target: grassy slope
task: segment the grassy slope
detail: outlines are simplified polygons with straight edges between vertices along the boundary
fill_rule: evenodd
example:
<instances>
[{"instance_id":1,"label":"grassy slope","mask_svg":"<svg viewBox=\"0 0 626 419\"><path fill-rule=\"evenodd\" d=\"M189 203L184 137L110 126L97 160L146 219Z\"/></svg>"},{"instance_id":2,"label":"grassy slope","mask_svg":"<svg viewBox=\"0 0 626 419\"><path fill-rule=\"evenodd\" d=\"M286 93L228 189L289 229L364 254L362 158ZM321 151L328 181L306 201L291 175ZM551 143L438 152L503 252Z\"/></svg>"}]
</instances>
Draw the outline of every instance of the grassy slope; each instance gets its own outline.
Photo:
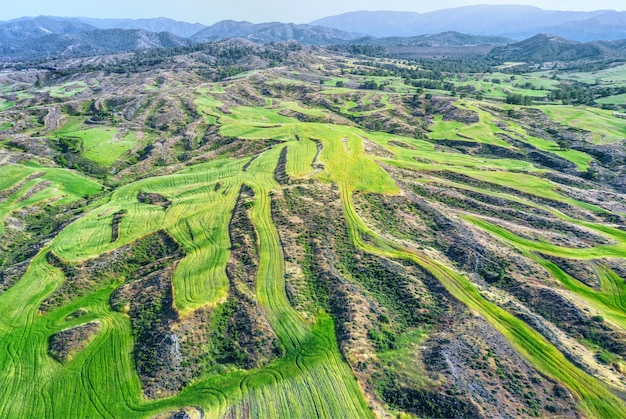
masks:
<instances>
[{"instance_id":1,"label":"grassy slope","mask_svg":"<svg viewBox=\"0 0 626 419\"><path fill-rule=\"evenodd\" d=\"M561 124L585 130L591 132L592 142L600 144L617 142L626 138L626 120L618 118L613 115L613 111L610 111L587 107L544 106L540 108L552 119Z\"/></svg>"},{"instance_id":2,"label":"grassy slope","mask_svg":"<svg viewBox=\"0 0 626 419\"><path fill-rule=\"evenodd\" d=\"M366 133L354 127L315 123L303 123L266 108L236 107L227 115L218 110L219 101L204 95L197 100L207 119L220 122L222 135L249 139L275 139L283 142L263 152L244 169L249 159L215 161L186 168L174 174L141 180L117 189L110 200L66 228L35 258L26 274L14 287L0 296L0 385L7 390L0 394L0 417L146 417L178 407L201 406L209 417L229 412L242 417L249 410L258 416L306 417L314 410L322 417L365 417L371 415L350 370L338 351L332 319L320 312L315 323L306 323L289 304L285 292L283 255L279 237L270 212L271 195L280 188L273 175L282 151L287 146L288 172L295 177L312 176L317 141L324 147L318 158L324 168L316 177L339 186L352 241L365 252L415 262L436 276L453 296L489 321L535 368L566 385L577 397L584 412L591 416L618 417L626 415L626 407L600 383L574 365L532 328L481 296L480 291L466 278L424 253L398 245L367 227L355 210L351 195L356 191L391 194L400 190L376 160L413 170L448 170L540 197L583 206L559 193L551 182L517 170L537 171L527 162L469 157L437 151L429 142L377 133ZM256 192L251 216L259 238L260 257L256 292L259 303L287 351L285 357L268 367L248 373L242 371L199 379L177 396L156 401L144 401L132 361L132 331L127 317L111 309L108 301L114 286L103 284L102 288L46 315L38 315L37 306L64 281L63 273L46 262L45 253L51 250L67 261L78 261L111 251L160 229L167 229L187 251L174 276L175 306L183 315L203 306L219 304L225 298L229 285L224 271L229 255L228 224L239 190L245 183ZM104 325L95 340L69 363L62 366L47 355L47 338L58 330L95 319ZM99 188L68 171L14 165L1 167L0 190L5 190L39 169L69 199L96 192ZM605 271L603 289L598 293L571 282L572 290L605 307L610 319L623 319L624 301L608 300L617 283L613 273ZM526 241L481 220L467 219L527 252L539 251L566 257L574 250ZM495 142L494 123L481 113L482 125L475 128L443 127L442 132L460 131ZM362 137L367 137L394 152L395 159L376 158L363 152ZM625 257L624 241L617 245L585 250L580 253L591 258L611 256ZM173 203L167 210L137 201L139 192L160 193ZM111 243L111 224L114 213L125 210L117 240ZM68 315L82 306L89 313L80 319L66 320ZM413 149L390 145L390 140L401 141ZM559 279L560 272L552 268L553 275ZM32 182L15 192L22 193Z\"/></svg>"},{"instance_id":3,"label":"grassy slope","mask_svg":"<svg viewBox=\"0 0 626 419\"><path fill-rule=\"evenodd\" d=\"M0 166L0 191L13 191L4 200L0 201L0 234L4 230L3 219L12 212L33 205L48 202L58 205L66 204L95 194L101 190L101 186L93 181L68 170L33 165L29 166L17 164ZM44 187L31 194L28 192L42 182L48 182L48 184L42 184Z\"/></svg>"},{"instance_id":4,"label":"grassy slope","mask_svg":"<svg viewBox=\"0 0 626 419\"><path fill-rule=\"evenodd\" d=\"M134 133L129 133L121 137L116 129L108 127L100 127L84 129L82 125L82 120L73 116L65 125L55 132L56 138L69 137L79 138L82 142L82 151L81 153L84 157L104 166L109 166L119 160L122 155L132 149L137 143Z\"/></svg>"}]
</instances>

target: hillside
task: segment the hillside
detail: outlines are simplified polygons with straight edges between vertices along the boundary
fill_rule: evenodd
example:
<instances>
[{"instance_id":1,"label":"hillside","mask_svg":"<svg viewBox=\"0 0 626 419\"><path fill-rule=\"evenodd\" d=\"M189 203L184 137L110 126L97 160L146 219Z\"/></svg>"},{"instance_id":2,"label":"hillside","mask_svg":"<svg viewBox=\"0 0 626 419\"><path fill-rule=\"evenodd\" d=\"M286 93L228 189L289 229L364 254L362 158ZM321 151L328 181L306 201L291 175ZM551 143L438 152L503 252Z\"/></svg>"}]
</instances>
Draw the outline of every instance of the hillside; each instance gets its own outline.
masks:
<instances>
[{"instance_id":1,"label":"hillside","mask_svg":"<svg viewBox=\"0 0 626 419\"><path fill-rule=\"evenodd\" d=\"M189 41L166 32L157 33L137 30L108 29L110 30L93 30L71 34L54 34L31 39L15 40L0 45L0 60L13 61L64 58L101 55L134 51L142 49L167 48L189 45Z\"/></svg>"},{"instance_id":2,"label":"hillside","mask_svg":"<svg viewBox=\"0 0 626 419\"><path fill-rule=\"evenodd\" d=\"M354 40L354 43L365 44L389 46L418 47L435 47L458 46L479 46L488 45L492 46L510 43L514 40L504 37L472 35L452 31L433 34L428 34L410 37L391 37L383 38L365 37Z\"/></svg>"},{"instance_id":3,"label":"hillside","mask_svg":"<svg viewBox=\"0 0 626 419\"><path fill-rule=\"evenodd\" d=\"M607 11L607 12L579 21L562 23L553 27L548 28L546 32L552 33L556 33L566 38L582 41L607 40L615 40L626 39L626 12Z\"/></svg>"},{"instance_id":4,"label":"hillside","mask_svg":"<svg viewBox=\"0 0 626 419\"><path fill-rule=\"evenodd\" d=\"M587 72L557 69L528 73L471 59L395 60L291 43L259 45L241 40L5 67L0 74L0 389L0 418L177 418L562 417L626 417L626 123L622 96L626 91L626 67L621 62ZM165 35L149 42L180 44L179 38ZM109 37L127 30L85 32ZM136 45L143 32L137 30L126 45Z\"/></svg>"},{"instance_id":5,"label":"hillside","mask_svg":"<svg viewBox=\"0 0 626 419\"><path fill-rule=\"evenodd\" d=\"M258 43L282 42L289 41L296 41L306 45L324 45L341 43L355 39L356 36L339 30L317 26L305 25L298 25L289 23L271 22L258 24L254 24L249 22L240 22L229 20L225 20L217 23L198 32L191 37L192 40L201 42L216 41L232 38L241 38Z\"/></svg>"},{"instance_id":6,"label":"hillside","mask_svg":"<svg viewBox=\"0 0 626 419\"><path fill-rule=\"evenodd\" d=\"M81 17L76 19L100 29L137 29L155 33L164 32L168 32L179 37L187 38L198 32L207 26L197 23L191 23L178 21L166 18L138 19L109 19L87 18Z\"/></svg>"},{"instance_id":7,"label":"hillside","mask_svg":"<svg viewBox=\"0 0 626 419\"><path fill-rule=\"evenodd\" d=\"M70 19L50 17L42 17L17 19L5 22L0 22L0 43L5 43L15 41L21 41L27 39L36 38L52 34L75 34L97 29L93 26L82 22L77 19Z\"/></svg>"},{"instance_id":8,"label":"hillside","mask_svg":"<svg viewBox=\"0 0 626 419\"><path fill-rule=\"evenodd\" d=\"M494 48L489 54L489 58L502 61L516 61L535 62L562 61L591 60L600 60L618 56L614 49L607 48L610 44L603 44L591 42L583 43L569 40L552 35L543 34L539 34L535 36L520 42Z\"/></svg>"}]
</instances>

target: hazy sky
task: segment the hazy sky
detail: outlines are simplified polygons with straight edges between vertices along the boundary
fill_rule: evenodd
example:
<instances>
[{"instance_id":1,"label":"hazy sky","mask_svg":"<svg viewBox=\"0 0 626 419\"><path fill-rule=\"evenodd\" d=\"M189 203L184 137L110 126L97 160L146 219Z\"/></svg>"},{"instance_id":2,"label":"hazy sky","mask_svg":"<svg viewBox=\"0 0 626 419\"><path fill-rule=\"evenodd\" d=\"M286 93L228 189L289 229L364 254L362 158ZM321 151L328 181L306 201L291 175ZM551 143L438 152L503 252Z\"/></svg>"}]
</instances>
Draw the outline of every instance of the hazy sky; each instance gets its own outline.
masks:
<instances>
[{"instance_id":1,"label":"hazy sky","mask_svg":"<svg viewBox=\"0 0 626 419\"><path fill-rule=\"evenodd\" d=\"M109 17L145 18L162 16L184 21L211 24L224 19L245 20L256 22L275 20L285 22L306 23L321 17L357 10L391 10L424 12L440 9L473 4L529 4L549 10L596 10L603 9L626 10L626 2L622 0L494 0L440 0L436 2L408 0L310 0L306 1L286 0L261 1L257 0L173 0L169 1L155 0L3 0L0 9L0 20L7 20L23 16L49 15L58 16Z\"/></svg>"}]
</instances>

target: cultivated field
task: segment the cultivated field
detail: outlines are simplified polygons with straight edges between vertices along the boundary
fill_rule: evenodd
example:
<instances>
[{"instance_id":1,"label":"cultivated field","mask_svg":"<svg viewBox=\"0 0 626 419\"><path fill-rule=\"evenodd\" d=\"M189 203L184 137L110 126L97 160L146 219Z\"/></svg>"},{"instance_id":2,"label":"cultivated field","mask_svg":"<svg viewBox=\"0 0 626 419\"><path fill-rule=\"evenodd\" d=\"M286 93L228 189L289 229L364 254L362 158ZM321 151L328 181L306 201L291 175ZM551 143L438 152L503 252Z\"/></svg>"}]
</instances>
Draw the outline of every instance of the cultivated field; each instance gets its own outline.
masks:
<instances>
[{"instance_id":1,"label":"cultivated field","mask_svg":"<svg viewBox=\"0 0 626 419\"><path fill-rule=\"evenodd\" d=\"M562 105L518 106L500 102L509 92L545 98L558 81L535 74L511 77L509 73L446 75L451 82L484 90L483 98L439 95L434 89L418 91L398 76L362 76L371 67L317 52L320 56L294 54L293 61L210 83L193 71L147 70L134 85L121 74L98 72L65 76L47 86L2 91L0 153L0 270L0 417L163 417L183 411L201 417L432 417L485 415L626 417L626 269L626 193L622 183L626 122L607 110ZM615 146L613 160L603 158L606 148ZM362 85L369 80L383 87L375 90ZM59 102L49 111L48 95Z\"/></svg>"}]
</instances>

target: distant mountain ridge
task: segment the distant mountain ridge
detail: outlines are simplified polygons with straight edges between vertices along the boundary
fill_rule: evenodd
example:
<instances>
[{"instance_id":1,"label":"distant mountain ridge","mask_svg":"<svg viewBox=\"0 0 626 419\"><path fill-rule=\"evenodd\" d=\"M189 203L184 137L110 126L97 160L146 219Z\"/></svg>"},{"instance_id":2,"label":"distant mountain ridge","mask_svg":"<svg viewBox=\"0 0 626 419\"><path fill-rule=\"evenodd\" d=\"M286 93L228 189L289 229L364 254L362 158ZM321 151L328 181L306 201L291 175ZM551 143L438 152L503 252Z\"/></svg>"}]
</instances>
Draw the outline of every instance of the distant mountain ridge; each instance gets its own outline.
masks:
<instances>
[{"instance_id":1,"label":"distant mountain ridge","mask_svg":"<svg viewBox=\"0 0 626 419\"><path fill-rule=\"evenodd\" d=\"M190 41L167 32L156 33L135 29L131 30L113 29L93 30L85 32L70 34L54 34L37 38L25 39L8 43L0 43L0 58L9 61L76 57L108 54L135 51L140 49L167 48L189 45Z\"/></svg>"},{"instance_id":2,"label":"distant mountain ridge","mask_svg":"<svg viewBox=\"0 0 626 419\"><path fill-rule=\"evenodd\" d=\"M77 17L38 16L36 17L24 17L0 23L0 42L10 40L32 38L54 34L70 34L99 29L137 29L156 33L163 32L169 32L177 36L187 38L205 28L205 25L198 23L189 23L166 18L134 19L108 19Z\"/></svg>"},{"instance_id":3,"label":"distant mountain ridge","mask_svg":"<svg viewBox=\"0 0 626 419\"><path fill-rule=\"evenodd\" d=\"M575 41L606 40L602 43L579 45L563 39L534 38L528 43L495 49L493 57L520 57L516 61L572 60L598 57L623 56L623 49L609 42L626 38L626 12L603 10L587 12L547 11L536 7L504 5L480 5L441 10L422 14L414 12L355 12L323 18L308 24L274 22L256 23L242 21L224 20L208 26L198 23L188 23L166 18L138 19L110 19L53 17L49 16L26 17L0 23L0 58L10 61L116 53L148 48L159 48L239 38L256 43L295 41L308 45L331 45L353 43L390 47L389 51L415 52L416 48L421 48L434 55L445 55L456 47L455 54L462 53L465 46L482 46L474 49L474 54L485 56L493 46L502 46L517 40L530 38L539 33L548 33ZM448 51L439 48L448 46Z\"/></svg>"},{"instance_id":4,"label":"distant mountain ridge","mask_svg":"<svg viewBox=\"0 0 626 419\"><path fill-rule=\"evenodd\" d=\"M100 29L138 29L153 32L169 32L177 36L187 38L207 27L199 23L190 23L161 17L148 19L109 19L87 18L80 17L76 19Z\"/></svg>"},{"instance_id":5,"label":"distant mountain ridge","mask_svg":"<svg viewBox=\"0 0 626 419\"><path fill-rule=\"evenodd\" d=\"M610 41L598 42L578 42L559 37L555 35L539 34L528 39L507 45L494 48L489 54L489 58L498 61L520 61L534 63L540 63L552 61L574 61L587 60L591 59L595 60L611 58L625 58L623 47L623 42Z\"/></svg>"},{"instance_id":6,"label":"distant mountain ridge","mask_svg":"<svg viewBox=\"0 0 626 419\"><path fill-rule=\"evenodd\" d=\"M427 13L378 11L363 11L347 13L315 20L310 24L330 27L349 32L361 33L377 37L410 36L454 31L476 35L505 36L517 39L524 39L539 33L553 33L570 39L584 41L606 39L610 40L626 37L626 12L618 12L610 10L601 10L588 12L550 11L531 6L499 5L478 5L439 10Z\"/></svg>"},{"instance_id":7,"label":"distant mountain ridge","mask_svg":"<svg viewBox=\"0 0 626 419\"><path fill-rule=\"evenodd\" d=\"M314 45L340 43L350 41L356 39L358 35L349 33L336 29L319 26L300 24L273 22L256 24L244 21L225 20L217 23L198 32L190 38L195 41L208 42L223 40L230 38L243 38L257 43L280 42L294 40L304 44L310 44Z\"/></svg>"},{"instance_id":8,"label":"distant mountain ridge","mask_svg":"<svg viewBox=\"0 0 626 419\"><path fill-rule=\"evenodd\" d=\"M32 18L22 18L0 23L0 43L18 40L41 37L53 34L73 34L97 29L96 27L83 22L76 18L60 18L43 16Z\"/></svg>"},{"instance_id":9,"label":"distant mountain ridge","mask_svg":"<svg viewBox=\"0 0 626 419\"><path fill-rule=\"evenodd\" d=\"M514 42L514 40L510 38L499 36L493 36L473 35L465 34L454 31L448 31L436 34L427 34L418 36L406 37L388 37L382 38L368 37L360 38L354 41L355 43L373 45L404 47L426 47L449 46L467 46L490 45L502 45Z\"/></svg>"}]
</instances>

